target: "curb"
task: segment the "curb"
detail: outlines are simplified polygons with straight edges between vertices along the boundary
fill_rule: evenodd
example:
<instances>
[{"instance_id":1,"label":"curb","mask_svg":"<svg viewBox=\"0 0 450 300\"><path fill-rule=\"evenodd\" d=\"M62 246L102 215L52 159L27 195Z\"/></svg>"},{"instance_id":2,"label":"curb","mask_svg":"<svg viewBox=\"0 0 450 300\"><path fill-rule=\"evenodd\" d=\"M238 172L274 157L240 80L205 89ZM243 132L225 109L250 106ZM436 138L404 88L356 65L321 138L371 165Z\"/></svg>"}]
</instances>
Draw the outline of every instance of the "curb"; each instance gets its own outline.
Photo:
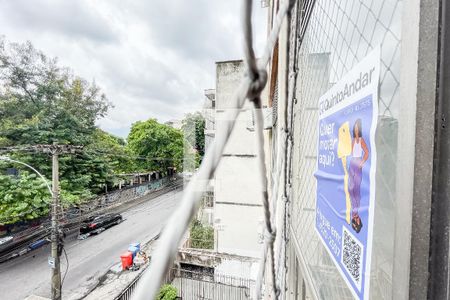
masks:
<instances>
[{"instance_id":1,"label":"curb","mask_svg":"<svg viewBox=\"0 0 450 300\"><path fill-rule=\"evenodd\" d=\"M114 270L121 263L116 263L109 267L103 274L99 276L97 281L95 285L90 288L87 293L80 298L77 299L84 299L90 295L96 289L104 285L102 285L102 283L109 273L117 274ZM134 283L136 279L140 277L142 273L146 270L149 265L149 263L148 263L142 267L136 272L136 276L132 279L130 281L124 289L120 290L117 294L113 299L117 299L117 297L121 295L125 290L129 288L130 285ZM142 248L148 247L154 242L159 239L161 232L160 232L152 238L142 243ZM119 273L119 276L113 280L117 280L120 275L122 273ZM149 249L145 250L148 251ZM149 257L151 257L150 254Z\"/></svg>"}]
</instances>

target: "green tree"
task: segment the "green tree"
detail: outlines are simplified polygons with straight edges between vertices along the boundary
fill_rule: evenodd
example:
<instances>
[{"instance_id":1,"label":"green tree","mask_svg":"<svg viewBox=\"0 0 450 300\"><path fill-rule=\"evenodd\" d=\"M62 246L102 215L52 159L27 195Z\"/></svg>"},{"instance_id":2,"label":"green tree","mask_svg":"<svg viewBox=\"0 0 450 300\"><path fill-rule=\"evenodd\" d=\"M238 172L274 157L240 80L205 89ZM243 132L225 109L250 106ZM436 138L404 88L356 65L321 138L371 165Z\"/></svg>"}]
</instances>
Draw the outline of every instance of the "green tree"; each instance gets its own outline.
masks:
<instances>
[{"instance_id":1,"label":"green tree","mask_svg":"<svg viewBox=\"0 0 450 300\"><path fill-rule=\"evenodd\" d=\"M131 153L140 157L137 168L142 171L166 171L168 167L176 167L179 171L182 167L183 153L183 136L180 130L175 129L167 125L158 123L156 119L150 119L146 121L140 121L133 124L127 139L129 148Z\"/></svg>"},{"instance_id":2,"label":"green tree","mask_svg":"<svg viewBox=\"0 0 450 300\"><path fill-rule=\"evenodd\" d=\"M205 149L205 137L204 133L205 127L205 119L199 111L194 113L188 113L185 117L182 122L182 128L184 136L184 151L185 153L184 170L193 172L195 168L199 166L203 158Z\"/></svg>"},{"instance_id":3,"label":"green tree","mask_svg":"<svg viewBox=\"0 0 450 300\"><path fill-rule=\"evenodd\" d=\"M51 195L48 190L46 184L35 173L22 172L18 178L11 176L0 175L0 224L11 224L21 220L28 220L40 217L49 213L49 203L51 200Z\"/></svg>"},{"instance_id":4,"label":"green tree","mask_svg":"<svg viewBox=\"0 0 450 300\"><path fill-rule=\"evenodd\" d=\"M3 144L37 144L52 143L84 145L90 142L90 137L95 128L95 122L106 114L110 104L95 83L90 84L81 78L73 75L68 69L59 67L56 60L47 58L43 53L35 49L29 42L25 44L10 44L6 45L4 41L0 41L0 81L2 88L0 92L0 129L2 133Z\"/></svg>"},{"instance_id":5,"label":"green tree","mask_svg":"<svg viewBox=\"0 0 450 300\"><path fill-rule=\"evenodd\" d=\"M110 168L112 173L114 174L133 171L135 167L135 160L132 154L129 149L126 145L126 141L122 138L113 135L102 130L98 128L94 131L92 138L94 141L85 148L87 152L93 152L91 153L101 154L103 158Z\"/></svg>"},{"instance_id":6,"label":"green tree","mask_svg":"<svg viewBox=\"0 0 450 300\"><path fill-rule=\"evenodd\" d=\"M111 105L98 86L72 74L71 70L59 66L56 59L50 59L28 42L24 44L8 43L0 38L0 146L14 146L38 144L68 144L85 146L83 152L73 155L60 155L61 196L64 203L68 204L82 201L103 190L106 185L112 185L114 173L121 168L122 161L110 157L97 150L119 151L120 155L124 153L124 142L100 131L95 125L98 119L104 117ZM38 168L47 178L51 178L51 158L48 154L23 152L16 152L10 156ZM37 210L28 217L45 214L45 210ZM8 183L5 179L0 186L3 191ZM20 182L27 185L31 179L23 178ZM15 198L9 201L21 202L20 198ZM1 194L0 201L2 201L6 194Z\"/></svg>"},{"instance_id":7,"label":"green tree","mask_svg":"<svg viewBox=\"0 0 450 300\"><path fill-rule=\"evenodd\" d=\"M185 117L182 122L182 127L184 135L186 141L188 141L200 156L201 158L204 156L205 148L205 133L204 135L205 127L205 120L203 116L199 111L194 113L188 113Z\"/></svg>"}]
</instances>

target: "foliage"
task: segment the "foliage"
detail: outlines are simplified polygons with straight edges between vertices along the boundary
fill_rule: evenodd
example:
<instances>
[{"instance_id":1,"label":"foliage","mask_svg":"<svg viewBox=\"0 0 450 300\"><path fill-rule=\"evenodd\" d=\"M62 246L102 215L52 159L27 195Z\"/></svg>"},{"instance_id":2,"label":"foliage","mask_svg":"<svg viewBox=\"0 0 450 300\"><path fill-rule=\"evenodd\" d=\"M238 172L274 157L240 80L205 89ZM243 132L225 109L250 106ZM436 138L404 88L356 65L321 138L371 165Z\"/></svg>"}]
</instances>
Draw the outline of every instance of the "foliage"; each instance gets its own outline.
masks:
<instances>
[{"instance_id":1,"label":"foliage","mask_svg":"<svg viewBox=\"0 0 450 300\"><path fill-rule=\"evenodd\" d=\"M35 48L29 42L24 44L7 43L0 39L0 146L14 146L38 144L68 144L84 146L85 150L81 153L59 156L61 197L64 205L82 201L103 190L105 186L112 185L114 172L120 170L121 162L107 156L98 150L125 152L124 142L101 131L95 125L96 121L105 115L111 105L95 83L89 83L83 79L73 75L69 69L58 66L56 59L51 59ZM28 152L17 152L9 155L20 161L30 164L42 172L46 178L51 178L51 157L47 154ZM18 193L24 197L9 198L14 211L22 210L28 219L46 214L45 209L37 209L31 214L25 214L32 200L24 198L33 196L33 201L43 201L36 199L40 196L31 192L28 196L24 193ZM26 176L21 178L19 186L32 185L36 181ZM0 185L1 190L7 189L11 185L5 178ZM1 209L0 215L15 215ZM7 195L3 193L0 197L0 201L4 201ZM13 165L19 169L25 171L25 167Z\"/></svg>"},{"instance_id":2,"label":"foliage","mask_svg":"<svg viewBox=\"0 0 450 300\"><path fill-rule=\"evenodd\" d=\"M52 143L84 145L89 143L92 132L95 128L95 121L105 115L110 105L95 83L90 84L81 78L73 75L69 70L58 66L56 59L49 59L41 52L35 49L29 42L25 44L18 44L14 43L7 45L1 40L0 53L0 81L2 88L0 92L0 129L4 139L3 143L18 144L37 144Z\"/></svg>"},{"instance_id":3,"label":"foliage","mask_svg":"<svg viewBox=\"0 0 450 300\"><path fill-rule=\"evenodd\" d=\"M192 222L190 230L191 246L192 248L207 249L213 249L214 247L214 231L213 227L209 226L205 226L197 219Z\"/></svg>"},{"instance_id":4,"label":"foliage","mask_svg":"<svg viewBox=\"0 0 450 300\"><path fill-rule=\"evenodd\" d=\"M144 171L150 170L155 171L166 171L168 167L175 167L180 171L183 158L183 135L180 131L167 125L158 123L156 119L150 119L146 121L140 121L133 124L129 135L128 136L128 147L133 154L140 157L137 169Z\"/></svg>"},{"instance_id":5,"label":"foliage","mask_svg":"<svg viewBox=\"0 0 450 300\"><path fill-rule=\"evenodd\" d=\"M185 117L182 122L182 128L184 136L184 147L185 157L184 166L184 171L189 171L193 172L200 164L204 155L205 149L205 137L204 133L205 127L205 119L199 111L194 113L188 113Z\"/></svg>"},{"instance_id":6,"label":"foliage","mask_svg":"<svg viewBox=\"0 0 450 300\"><path fill-rule=\"evenodd\" d=\"M173 300L177 299L177 290L174 286L169 284L166 284L162 286L156 298L156 300Z\"/></svg>"},{"instance_id":7,"label":"foliage","mask_svg":"<svg viewBox=\"0 0 450 300\"><path fill-rule=\"evenodd\" d=\"M182 122L182 127L185 139L195 150L201 158L204 156L205 148L205 120L203 116L199 111L194 113L188 113L185 117Z\"/></svg>"},{"instance_id":8,"label":"foliage","mask_svg":"<svg viewBox=\"0 0 450 300\"><path fill-rule=\"evenodd\" d=\"M37 218L48 213L50 208L49 203L51 199L51 195L45 183L35 173L22 172L18 178L8 176L0 175L0 199L3 199L0 202L0 224L11 224L21 220L28 220Z\"/></svg>"},{"instance_id":9,"label":"foliage","mask_svg":"<svg viewBox=\"0 0 450 300\"><path fill-rule=\"evenodd\" d=\"M115 174L127 172L132 172L134 168L134 162L133 155L126 146L126 141L119 137L117 137L98 128L94 132L92 138L93 142L85 148L87 153L88 152L95 154L100 155L105 162L110 168L111 174Z\"/></svg>"},{"instance_id":10,"label":"foliage","mask_svg":"<svg viewBox=\"0 0 450 300\"><path fill-rule=\"evenodd\" d=\"M186 172L195 172L195 169L199 167L200 163L200 157L198 153L190 146L190 144L185 142L184 145L184 154L183 171Z\"/></svg>"}]
</instances>

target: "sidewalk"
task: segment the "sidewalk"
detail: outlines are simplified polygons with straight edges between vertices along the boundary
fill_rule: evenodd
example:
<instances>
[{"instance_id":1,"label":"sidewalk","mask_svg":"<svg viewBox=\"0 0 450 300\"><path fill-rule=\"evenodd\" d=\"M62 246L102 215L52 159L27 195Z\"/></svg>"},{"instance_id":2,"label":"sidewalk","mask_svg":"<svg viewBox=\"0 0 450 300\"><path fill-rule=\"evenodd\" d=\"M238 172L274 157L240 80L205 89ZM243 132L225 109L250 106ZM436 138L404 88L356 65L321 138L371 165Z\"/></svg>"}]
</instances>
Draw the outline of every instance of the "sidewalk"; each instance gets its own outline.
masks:
<instances>
[{"instance_id":1,"label":"sidewalk","mask_svg":"<svg viewBox=\"0 0 450 300\"><path fill-rule=\"evenodd\" d=\"M129 271L131 270L122 271L120 262L115 265L103 275L98 285L83 298L85 300L111 299L115 299L135 280L145 271L149 264L148 263L142 267L137 271ZM142 249L147 255L150 258L153 251L156 246L157 242L157 238L154 238L143 245Z\"/></svg>"}]
</instances>

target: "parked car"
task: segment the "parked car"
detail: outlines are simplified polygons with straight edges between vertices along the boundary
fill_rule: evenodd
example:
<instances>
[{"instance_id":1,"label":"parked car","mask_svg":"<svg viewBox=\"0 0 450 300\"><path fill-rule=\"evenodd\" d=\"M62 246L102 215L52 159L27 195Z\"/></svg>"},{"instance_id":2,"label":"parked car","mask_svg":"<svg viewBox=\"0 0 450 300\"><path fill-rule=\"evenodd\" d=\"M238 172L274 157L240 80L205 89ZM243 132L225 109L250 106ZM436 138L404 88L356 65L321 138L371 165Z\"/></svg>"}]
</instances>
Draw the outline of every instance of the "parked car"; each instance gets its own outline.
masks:
<instances>
[{"instance_id":1,"label":"parked car","mask_svg":"<svg viewBox=\"0 0 450 300\"><path fill-rule=\"evenodd\" d=\"M72 219L79 217L80 217L80 209L77 207L71 207L65 211L65 218L69 220Z\"/></svg>"},{"instance_id":2,"label":"parked car","mask_svg":"<svg viewBox=\"0 0 450 300\"><path fill-rule=\"evenodd\" d=\"M105 215L97 216L89 219L85 221L85 223L81 226L80 230L80 234L97 234L115 225L119 224L123 220L121 215L119 214L107 214Z\"/></svg>"},{"instance_id":3,"label":"parked car","mask_svg":"<svg viewBox=\"0 0 450 300\"><path fill-rule=\"evenodd\" d=\"M3 245L5 245L11 242L12 242L13 238L12 236L8 236L0 238L0 246Z\"/></svg>"}]
</instances>

